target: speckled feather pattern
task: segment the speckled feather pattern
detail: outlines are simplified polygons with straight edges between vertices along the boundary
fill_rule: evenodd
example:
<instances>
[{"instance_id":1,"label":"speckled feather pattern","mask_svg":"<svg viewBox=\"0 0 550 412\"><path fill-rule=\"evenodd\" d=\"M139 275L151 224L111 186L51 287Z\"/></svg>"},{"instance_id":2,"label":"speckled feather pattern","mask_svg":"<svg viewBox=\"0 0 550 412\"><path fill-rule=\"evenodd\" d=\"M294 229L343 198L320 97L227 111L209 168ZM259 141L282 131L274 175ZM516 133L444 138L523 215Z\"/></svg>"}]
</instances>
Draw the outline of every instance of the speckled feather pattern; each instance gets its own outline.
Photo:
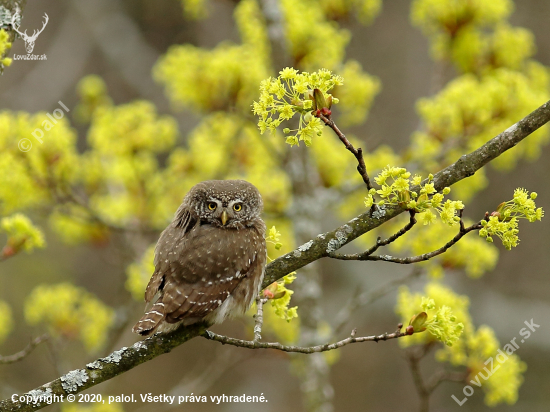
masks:
<instances>
[{"instance_id":1,"label":"speckled feather pattern","mask_svg":"<svg viewBox=\"0 0 550 412\"><path fill-rule=\"evenodd\" d=\"M250 183L240 180L206 181L194 186L185 197L172 222L162 233L155 249L155 270L145 292L145 299L148 303L158 296L152 307L134 327L133 331L145 336L157 331L167 331L182 324L189 325L203 320L211 324L220 323L227 318L246 312L259 292L266 264L265 224L261 218L263 204L258 190ZM221 217L224 210L229 218L224 226ZM208 204L216 204L215 210L209 209ZM240 206L241 210L236 211L235 204Z\"/></svg>"}]
</instances>

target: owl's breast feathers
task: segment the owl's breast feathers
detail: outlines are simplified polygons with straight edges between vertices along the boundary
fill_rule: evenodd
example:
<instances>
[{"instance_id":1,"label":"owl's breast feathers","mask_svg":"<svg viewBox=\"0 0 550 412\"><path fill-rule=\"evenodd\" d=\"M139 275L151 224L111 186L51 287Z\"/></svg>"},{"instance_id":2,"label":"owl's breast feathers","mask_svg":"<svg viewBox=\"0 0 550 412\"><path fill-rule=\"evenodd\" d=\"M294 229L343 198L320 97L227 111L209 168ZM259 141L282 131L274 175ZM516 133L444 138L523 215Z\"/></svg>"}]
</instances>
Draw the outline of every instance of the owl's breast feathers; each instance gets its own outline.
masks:
<instances>
[{"instance_id":1,"label":"owl's breast feathers","mask_svg":"<svg viewBox=\"0 0 550 412\"><path fill-rule=\"evenodd\" d=\"M181 322L188 325L204 320L210 323L220 323L227 317L243 313L248 309L259 291L266 263L265 225L261 219L253 226L237 230L205 225L188 217L186 223L193 223L192 228L187 225L170 225L162 234L157 244L155 254L155 271L146 289L145 300L149 303L159 291L160 295L152 307L133 328L134 332L144 335L152 334L162 323L172 324Z\"/></svg>"}]
</instances>

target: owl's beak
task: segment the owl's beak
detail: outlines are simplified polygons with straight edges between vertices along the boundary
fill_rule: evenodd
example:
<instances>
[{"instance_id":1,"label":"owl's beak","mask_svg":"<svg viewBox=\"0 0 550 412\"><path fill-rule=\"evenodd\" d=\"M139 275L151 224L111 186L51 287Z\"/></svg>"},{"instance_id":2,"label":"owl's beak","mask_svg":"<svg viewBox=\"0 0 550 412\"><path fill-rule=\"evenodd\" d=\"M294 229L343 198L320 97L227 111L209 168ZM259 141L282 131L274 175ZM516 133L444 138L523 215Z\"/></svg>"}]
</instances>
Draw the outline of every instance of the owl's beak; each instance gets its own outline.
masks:
<instances>
[{"instance_id":1,"label":"owl's beak","mask_svg":"<svg viewBox=\"0 0 550 412\"><path fill-rule=\"evenodd\" d=\"M221 219L222 225L226 225L228 219L228 215L226 211L224 210L221 215Z\"/></svg>"}]
</instances>

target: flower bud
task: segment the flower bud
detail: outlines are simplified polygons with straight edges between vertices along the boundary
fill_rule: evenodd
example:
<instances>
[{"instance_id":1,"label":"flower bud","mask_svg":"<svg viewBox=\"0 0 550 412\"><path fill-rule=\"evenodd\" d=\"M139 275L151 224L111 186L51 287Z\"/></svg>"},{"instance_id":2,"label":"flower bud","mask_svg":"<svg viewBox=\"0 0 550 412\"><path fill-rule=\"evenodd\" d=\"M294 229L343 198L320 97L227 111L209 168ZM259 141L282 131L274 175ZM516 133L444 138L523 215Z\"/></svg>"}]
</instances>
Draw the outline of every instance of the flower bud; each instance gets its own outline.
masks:
<instances>
[{"instance_id":1,"label":"flower bud","mask_svg":"<svg viewBox=\"0 0 550 412\"><path fill-rule=\"evenodd\" d=\"M427 320L428 317L426 312L422 312L418 314L413 316L410 321L409 326L412 326L414 332L421 332L426 330L425 324Z\"/></svg>"},{"instance_id":2,"label":"flower bud","mask_svg":"<svg viewBox=\"0 0 550 412\"><path fill-rule=\"evenodd\" d=\"M314 108L318 110L329 107L327 102L322 91L318 89L314 89L313 92L314 102Z\"/></svg>"}]
</instances>

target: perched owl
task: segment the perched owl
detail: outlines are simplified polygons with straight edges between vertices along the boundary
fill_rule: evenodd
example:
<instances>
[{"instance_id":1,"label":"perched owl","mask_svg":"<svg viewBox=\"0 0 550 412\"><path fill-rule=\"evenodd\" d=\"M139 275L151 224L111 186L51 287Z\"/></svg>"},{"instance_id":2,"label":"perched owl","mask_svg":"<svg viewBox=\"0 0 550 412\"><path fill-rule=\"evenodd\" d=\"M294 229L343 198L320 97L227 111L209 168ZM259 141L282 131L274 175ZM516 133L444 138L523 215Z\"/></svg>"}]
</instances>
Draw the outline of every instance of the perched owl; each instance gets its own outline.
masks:
<instances>
[{"instance_id":1,"label":"perched owl","mask_svg":"<svg viewBox=\"0 0 550 412\"><path fill-rule=\"evenodd\" d=\"M145 291L145 300L148 304L158 295L151 308L133 328L133 332L146 336L156 331L167 331L177 328L180 324L189 325L201 321L211 324L220 323L226 318L246 312L260 291L266 262L265 224L260 216L263 206L260 194L256 187L244 180L212 180L197 184L187 193L172 222L162 233L155 249L155 270Z\"/></svg>"}]
</instances>

